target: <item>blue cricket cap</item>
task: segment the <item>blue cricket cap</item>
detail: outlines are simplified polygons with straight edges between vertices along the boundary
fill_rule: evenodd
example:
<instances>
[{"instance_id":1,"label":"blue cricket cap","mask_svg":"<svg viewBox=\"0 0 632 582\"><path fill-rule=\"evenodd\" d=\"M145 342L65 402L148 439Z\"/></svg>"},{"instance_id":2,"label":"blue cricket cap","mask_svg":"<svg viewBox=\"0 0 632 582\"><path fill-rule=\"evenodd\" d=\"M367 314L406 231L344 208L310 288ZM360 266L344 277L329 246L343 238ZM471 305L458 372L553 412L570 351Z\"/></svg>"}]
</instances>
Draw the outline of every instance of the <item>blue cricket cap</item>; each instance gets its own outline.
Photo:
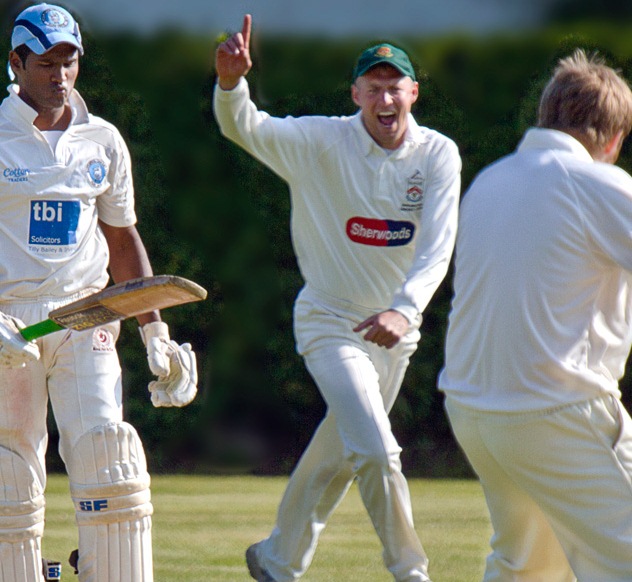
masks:
<instances>
[{"instance_id":1,"label":"blue cricket cap","mask_svg":"<svg viewBox=\"0 0 632 582\"><path fill-rule=\"evenodd\" d=\"M60 43L67 43L77 48L82 56L84 52L81 35L78 24L70 13L64 8L46 3L42 3L27 8L18 15L15 21L11 41L12 49L24 44L36 54L41 55Z\"/></svg>"}]
</instances>

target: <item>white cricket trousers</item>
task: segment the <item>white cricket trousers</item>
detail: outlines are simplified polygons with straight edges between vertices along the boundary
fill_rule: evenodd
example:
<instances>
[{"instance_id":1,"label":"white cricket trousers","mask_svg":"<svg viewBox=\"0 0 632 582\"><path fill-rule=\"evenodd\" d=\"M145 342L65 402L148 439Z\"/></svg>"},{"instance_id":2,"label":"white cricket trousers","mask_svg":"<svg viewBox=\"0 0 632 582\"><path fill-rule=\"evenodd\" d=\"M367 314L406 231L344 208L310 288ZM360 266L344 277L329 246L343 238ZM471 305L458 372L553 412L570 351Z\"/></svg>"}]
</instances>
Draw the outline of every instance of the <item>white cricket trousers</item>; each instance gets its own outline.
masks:
<instances>
[{"instance_id":1,"label":"white cricket trousers","mask_svg":"<svg viewBox=\"0 0 632 582\"><path fill-rule=\"evenodd\" d=\"M3 368L0 379L0 444L20 454L34 470L41 483L45 487L45 454L47 443L46 415L49 398L60 437L59 451L62 459L66 462L79 437L94 427L116 421L122 421L122 397L121 370L115 346L121 324L115 322L106 326L79 334L60 332L38 339L42 360L26 369L10 370ZM0 304L0 311L18 318L28 325L46 319L47 314L60 304L52 301L38 304L13 302Z\"/></svg>"},{"instance_id":2,"label":"white cricket trousers","mask_svg":"<svg viewBox=\"0 0 632 582\"><path fill-rule=\"evenodd\" d=\"M46 486L45 455L48 443L47 422L47 410L49 399L60 435L59 451L63 460L67 463L71 452L80 437L94 427L122 420L122 406L121 371L115 346L120 324L115 323L94 331L72 334L63 331L46 336L38 340L42 359L23 369L0 369L0 446L19 456L28 468L31 483L22 483L22 488L31 487L42 494ZM45 319L50 310L60 305L56 301L38 304L13 302L0 304L0 311L21 319L28 325ZM30 551L33 555L24 557L30 563L41 562L39 539ZM25 478L0 473L1 484ZM11 582L12 573L8 578L0 573L1 582ZM30 580L29 576L17 573L19 579ZM0 534L0 561L4 546ZM60 556L48 556L57 560Z\"/></svg>"},{"instance_id":3,"label":"white cricket trousers","mask_svg":"<svg viewBox=\"0 0 632 582\"><path fill-rule=\"evenodd\" d=\"M480 479L489 510L494 532L484 578L485 582L583 582L632 582L632 419L615 396L607 395L587 401L535 412L519 413L497 413L477 411L460 405L447 395L446 408L455 435Z\"/></svg>"},{"instance_id":4,"label":"white cricket trousers","mask_svg":"<svg viewBox=\"0 0 632 582\"><path fill-rule=\"evenodd\" d=\"M275 526L269 538L259 543L257 550L262 565L277 582L288 582L300 578L310 565L321 533L329 517L342 499L356 476L361 497L384 548L383 554L384 564L398 582L427 581L427 558L415 531L408 485L401 471L400 448L392 433L388 413L394 403L411 356L416 348L419 338L418 326L412 326L407 336L393 349L387 350L365 341L352 328L371 314L350 310L348 305L304 288L296 301L294 317L297 346L327 405L327 412L292 474L280 505Z\"/></svg>"}]
</instances>

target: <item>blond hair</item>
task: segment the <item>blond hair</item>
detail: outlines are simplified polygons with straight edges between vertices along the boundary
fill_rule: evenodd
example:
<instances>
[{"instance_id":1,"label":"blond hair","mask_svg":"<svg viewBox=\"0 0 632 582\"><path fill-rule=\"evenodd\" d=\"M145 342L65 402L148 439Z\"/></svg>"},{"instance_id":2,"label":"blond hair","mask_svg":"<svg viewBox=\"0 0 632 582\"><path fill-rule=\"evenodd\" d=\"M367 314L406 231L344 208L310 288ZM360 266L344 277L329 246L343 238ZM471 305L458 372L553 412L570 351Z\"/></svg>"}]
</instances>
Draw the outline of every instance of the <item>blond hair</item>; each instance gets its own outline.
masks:
<instances>
[{"instance_id":1,"label":"blond hair","mask_svg":"<svg viewBox=\"0 0 632 582\"><path fill-rule=\"evenodd\" d=\"M632 92L628 84L619 72L606 65L604 59L595 54L588 57L583 50L577 48L572 55L560 60L542 94L538 111L538 127L561 130L578 137L590 149L602 147L620 131L626 137L632 129Z\"/></svg>"}]
</instances>

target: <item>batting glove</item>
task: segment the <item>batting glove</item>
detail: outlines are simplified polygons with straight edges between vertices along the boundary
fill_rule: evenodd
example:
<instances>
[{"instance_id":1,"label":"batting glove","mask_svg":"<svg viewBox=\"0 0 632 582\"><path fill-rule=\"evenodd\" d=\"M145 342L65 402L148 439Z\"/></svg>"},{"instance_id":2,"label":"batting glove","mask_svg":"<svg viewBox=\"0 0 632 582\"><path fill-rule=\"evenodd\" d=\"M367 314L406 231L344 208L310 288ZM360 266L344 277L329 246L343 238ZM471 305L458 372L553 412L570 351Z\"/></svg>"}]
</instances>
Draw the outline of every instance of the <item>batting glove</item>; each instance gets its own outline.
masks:
<instances>
[{"instance_id":1,"label":"batting glove","mask_svg":"<svg viewBox=\"0 0 632 582\"><path fill-rule=\"evenodd\" d=\"M29 363L39 360L40 356L39 348L35 342L25 340L18 331L26 326L21 320L9 316L0 312L0 367L11 368L23 368Z\"/></svg>"},{"instance_id":2,"label":"batting glove","mask_svg":"<svg viewBox=\"0 0 632 582\"><path fill-rule=\"evenodd\" d=\"M167 323L161 322L153 322L140 327L140 333L147 350L149 368L158 379L149 383L148 388L150 392L152 404L156 407L182 407L188 404L195 398L197 391L197 367L195 354L192 350L191 345L187 343L180 345L170 339Z\"/></svg>"}]
</instances>

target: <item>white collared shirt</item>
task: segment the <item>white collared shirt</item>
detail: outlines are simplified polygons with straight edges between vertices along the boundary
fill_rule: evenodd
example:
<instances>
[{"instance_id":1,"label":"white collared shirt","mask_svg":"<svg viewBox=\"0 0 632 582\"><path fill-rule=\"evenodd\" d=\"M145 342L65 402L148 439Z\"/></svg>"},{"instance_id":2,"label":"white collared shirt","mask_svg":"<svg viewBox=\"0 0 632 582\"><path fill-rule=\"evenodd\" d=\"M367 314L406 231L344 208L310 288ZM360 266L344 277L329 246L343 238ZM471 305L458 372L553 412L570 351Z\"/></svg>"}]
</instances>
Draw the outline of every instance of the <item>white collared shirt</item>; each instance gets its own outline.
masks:
<instances>
[{"instance_id":1,"label":"white collared shirt","mask_svg":"<svg viewBox=\"0 0 632 582\"><path fill-rule=\"evenodd\" d=\"M89 289L101 289L107 282L108 249L104 238L97 224L99 219L114 226L124 227L135 223L134 198L129 154L121 136L114 126L88 113L84 102L76 91L71 94L72 120L53 149L42 133L32 124L38 114L19 97L19 87L11 84L8 97L0 104L0 250L0 301L27 300L65 297Z\"/></svg>"},{"instance_id":2,"label":"white collared shirt","mask_svg":"<svg viewBox=\"0 0 632 582\"><path fill-rule=\"evenodd\" d=\"M455 265L455 293L446 342L446 365L439 378L439 387L464 405L482 410L503 411L536 410L586 400L608 392L620 397L618 381L623 375L632 340L632 178L619 167L594 161L582 145L565 132L535 128L528 131L516 152L485 169L471 184L461 206Z\"/></svg>"},{"instance_id":3,"label":"white collared shirt","mask_svg":"<svg viewBox=\"0 0 632 582\"><path fill-rule=\"evenodd\" d=\"M276 118L258 110L250 100L248 84L243 78L235 89L227 92L216 86L214 104L216 117L224 134L269 167L289 184L292 202L291 233L301 273L307 284L319 292L373 311L395 308L413 322L423 311L446 274L454 244L460 189L461 161L455 143L438 132L419 126L409 115L409 130L403 146L388 154L374 142L363 126L360 114L349 117L326 117L316 116Z\"/></svg>"}]
</instances>

